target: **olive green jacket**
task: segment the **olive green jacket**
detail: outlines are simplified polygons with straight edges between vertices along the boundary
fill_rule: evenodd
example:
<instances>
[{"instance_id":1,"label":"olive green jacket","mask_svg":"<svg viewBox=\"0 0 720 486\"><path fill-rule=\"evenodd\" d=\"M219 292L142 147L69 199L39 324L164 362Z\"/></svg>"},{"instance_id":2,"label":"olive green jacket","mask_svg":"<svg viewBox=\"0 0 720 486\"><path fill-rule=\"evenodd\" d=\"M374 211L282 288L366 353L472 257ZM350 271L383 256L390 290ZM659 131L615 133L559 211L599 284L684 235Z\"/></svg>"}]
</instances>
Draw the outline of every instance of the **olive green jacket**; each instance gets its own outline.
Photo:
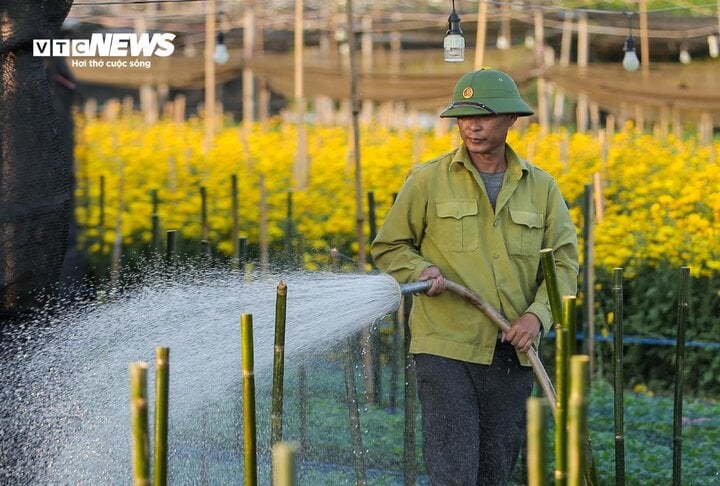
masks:
<instances>
[{"instance_id":1,"label":"olive green jacket","mask_svg":"<svg viewBox=\"0 0 720 486\"><path fill-rule=\"evenodd\" d=\"M378 268L403 283L416 281L422 272L434 264L445 277L477 292L511 321L524 313L533 313L539 318L546 332L552 326L551 314L540 262L540 249L553 247L561 295L575 295L577 288L578 260L577 237L567 206L555 181L549 174L521 159L506 145L507 170L493 211L480 174L473 165L464 146L437 159L416 167L409 176L399 193L371 247L371 253ZM434 297L422 295L415 297L410 319L412 353L427 353L470 362L487 364L491 362L498 335L496 326L475 307L449 291ZM520 355L523 364L528 364L525 355Z\"/></svg>"}]
</instances>

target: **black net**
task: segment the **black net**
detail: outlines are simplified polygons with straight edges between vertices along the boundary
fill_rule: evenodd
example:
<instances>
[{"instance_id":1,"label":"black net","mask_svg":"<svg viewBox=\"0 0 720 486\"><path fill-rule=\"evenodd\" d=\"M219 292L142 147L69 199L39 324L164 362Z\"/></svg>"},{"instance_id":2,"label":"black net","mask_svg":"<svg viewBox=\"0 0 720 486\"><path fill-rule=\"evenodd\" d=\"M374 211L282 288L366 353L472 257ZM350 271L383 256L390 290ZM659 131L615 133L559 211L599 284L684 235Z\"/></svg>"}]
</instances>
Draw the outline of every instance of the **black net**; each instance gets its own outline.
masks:
<instances>
[{"instance_id":1,"label":"black net","mask_svg":"<svg viewBox=\"0 0 720 486\"><path fill-rule=\"evenodd\" d=\"M72 4L72 0L41 0L30 2L23 0L4 0L0 6L0 311L16 310L35 305L42 291L59 280L68 237L68 229L71 216L71 175L68 161L70 156L65 148L52 93L42 57L33 57L32 39L47 39L55 37Z\"/></svg>"}]
</instances>

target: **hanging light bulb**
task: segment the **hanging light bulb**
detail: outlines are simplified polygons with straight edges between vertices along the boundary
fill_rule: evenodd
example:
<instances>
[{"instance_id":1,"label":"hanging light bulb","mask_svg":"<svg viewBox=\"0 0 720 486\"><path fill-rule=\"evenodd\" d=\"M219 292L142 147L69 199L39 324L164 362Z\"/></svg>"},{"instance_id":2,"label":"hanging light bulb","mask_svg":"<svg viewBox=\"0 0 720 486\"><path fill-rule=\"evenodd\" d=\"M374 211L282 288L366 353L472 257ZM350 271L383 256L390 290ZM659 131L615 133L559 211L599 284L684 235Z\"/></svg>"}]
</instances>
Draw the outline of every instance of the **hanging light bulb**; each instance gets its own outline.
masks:
<instances>
[{"instance_id":1,"label":"hanging light bulb","mask_svg":"<svg viewBox=\"0 0 720 486\"><path fill-rule=\"evenodd\" d=\"M624 55L622 63L624 69L629 72L634 72L639 68L640 62L635 50L634 39L632 35L632 18L633 13L626 13L629 20L629 32L624 44L623 51L624 49Z\"/></svg>"},{"instance_id":2,"label":"hanging light bulb","mask_svg":"<svg viewBox=\"0 0 720 486\"><path fill-rule=\"evenodd\" d=\"M634 40L631 34L625 39L624 50L625 54L622 63L624 69L629 72L634 72L639 68L640 62L636 53L634 45Z\"/></svg>"},{"instance_id":3,"label":"hanging light bulb","mask_svg":"<svg viewBox=\"0 0 720 486\"><path fill-rule=\"evenodd\" d=\"M711 35L707 38L709 50L709 54L711 58L716 58L720 55L720 50L718 41L718 37Z\"/></svg>"},{"instance_id":4,"label":"hanging light bulb","mask_svg":"<svg viewBox=\"0 0 720 486\"><path fill-rule=\"evenodd\" d=\"M685 43L683 43L679 54L679 61L683 64L689 64L692 60L691 56Z\"/></svg>"},{"instance_id":5,"label":"hanging light bulb","mask_svg":"<svg viewBox=\"0 0 720 486\"><path fill-rule=\"evenodd\" d=\"M443 42L444 50L444 62L460 62L464 61L464 54L465 42L462 31L460 27L460 18L455 9L455 5L453 0L452 5L452 11L448 19L449 27Z\"/></svg>"},{"instance_id":6,"label":"hanging light bulb","mask_svg":"<svg viewBox=\"0 0 720 486\"><path fill-rule=\"evenodd\" d=\"M217 40L214 52L213 58L216 64L224 64L228 62L229 58L229 53L226 45L224 41L224 35L221 31L217 35Z\"/></svg>"}]
</instances>

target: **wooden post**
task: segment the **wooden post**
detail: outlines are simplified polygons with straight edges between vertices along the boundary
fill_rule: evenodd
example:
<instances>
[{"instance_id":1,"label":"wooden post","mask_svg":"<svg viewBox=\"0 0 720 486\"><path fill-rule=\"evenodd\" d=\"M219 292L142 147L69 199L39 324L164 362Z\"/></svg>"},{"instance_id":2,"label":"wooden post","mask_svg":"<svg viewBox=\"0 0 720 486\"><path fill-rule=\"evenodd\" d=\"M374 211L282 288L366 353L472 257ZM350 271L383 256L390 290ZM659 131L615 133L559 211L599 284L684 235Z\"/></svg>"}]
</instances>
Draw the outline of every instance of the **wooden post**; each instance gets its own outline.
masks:
<instances>
[{"instance_id":1,"label":"wooden post","mask_svg":"<svg viewBox=\"0 0 720 486\"><path fill-rule=\"evenodd\" d=\"M583 275L584 299L585 335L586 348L589 359L589 363L590 377L592 377L594 366L594 336L595 330L594 319L594 219L592 185L588 184L585 187L585 197L584 206L585 220L583 232L584 232L584 256Z\"/></svg>"},{"instance_id":2,"label":"wooden post","mask_svg":"<svg viewBox=\"0 0 720 486\"><path fill-rule=\"evenodd\" d=\"M486 41L487 10L487 2L480 0L478 8L478 16L476 36L476 43L475 52L474 67L476 70L483 67L485 45Z\"/></svg>"},{"instance_id":3,"label":"wooden post","mask_svg":"<svg viewBox=\"0 0 720 486\"><path fill-rule=\"evenodd\" d=\"M649 49L648 21L647 14L647 0L639 0L640 19L641 55L641 71L644 83L649 82L650 54Z\"/></svg>"},{"instance_id":4,"label":"wooden post","mask_svg":"<svg viewBox=\"0 0 720 486\"><path fill-rule=\"evenodd\" d=\"M294 95L297 129L297 149L294 168L294 179L295 187L301 190L306 188L308 184L309 172L307 152L307 138L304 120L305 116L304 83L304 58L303 54L304 46L303 18L304 6L303 0L295 0L294 55Z\"/></svg>"},{"instance_id":5,"label":"wooden post","mask_svg":"<svg viewBox=\"0 0 720 486\"><path fill-rule=\"evenodd\" d=\"M680 486L682 481L682 421L683 399L684 371L685 347L685 330L689 306L688 299L688 291L690 275L690 267L681 267L678 296L677 332L676 345L675 377L673 419L673 467L672 482L673 486Z\"/></svg>"},{"instance_id":6,"label":"wooden post","mask_svg":"<svg viewBox=\"0 0 720 486\"><path fill-rule=\"evenodd\" d=\"M205 74L204 123L205 121L205 151L207 152L211 147L215 129L214 125L215 121L215 69L213 56L214 52L216 32L215 25L216 0L207 0L206 4L205 21L205 48L204 52Z\"/></svg>"},{"instance_id":7,"label":"wooden post","mask_svg":"<svg viewBox=\"0 0 720 486\"><path fill-rule=\"evenodd\" d=\"M613 323L614 331L613 363L614 385L614 420L615 442L615 486L624 486L625 482L624 424L624 385L623 360L623 268L614 268L614 285L613 289L614 303Z\"/></svg>"},{"instance_id":8,"label":"wooden post","mask_svg":"<svg viewBox=\"0 0 720 486\"><path fill-rule=\"evenodd\" d=\"M255 90L253 70L249 66L254 55L256 18L255 11L255 3L253 0L245 9L243 21L243 120L243 126L247 134L255 118L254 92Z\"/></svg>"}]
</instances>

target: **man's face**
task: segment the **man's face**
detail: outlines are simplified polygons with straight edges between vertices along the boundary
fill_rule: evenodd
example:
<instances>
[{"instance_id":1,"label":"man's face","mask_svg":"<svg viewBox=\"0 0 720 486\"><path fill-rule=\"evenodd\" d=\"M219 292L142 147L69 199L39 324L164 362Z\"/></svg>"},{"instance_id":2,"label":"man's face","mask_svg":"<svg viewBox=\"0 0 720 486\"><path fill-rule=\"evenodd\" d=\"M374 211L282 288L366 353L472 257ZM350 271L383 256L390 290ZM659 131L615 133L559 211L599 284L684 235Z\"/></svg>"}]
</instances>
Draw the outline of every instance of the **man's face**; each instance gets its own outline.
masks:
<instances>
[{"instance_id":1,"label":"man's face","mask_svg":"<svg viewBox=\"0 0 720 486\"><path fill-rule=\"evenodd\" d=\"M508 131L517 118L517 114L502 114L498 115L466 116L456 118L461 138L467 148L469 153L480 155L489 155L495 153L499 150L504 150L504 146Z\"/></svg>"}]
</instances>

